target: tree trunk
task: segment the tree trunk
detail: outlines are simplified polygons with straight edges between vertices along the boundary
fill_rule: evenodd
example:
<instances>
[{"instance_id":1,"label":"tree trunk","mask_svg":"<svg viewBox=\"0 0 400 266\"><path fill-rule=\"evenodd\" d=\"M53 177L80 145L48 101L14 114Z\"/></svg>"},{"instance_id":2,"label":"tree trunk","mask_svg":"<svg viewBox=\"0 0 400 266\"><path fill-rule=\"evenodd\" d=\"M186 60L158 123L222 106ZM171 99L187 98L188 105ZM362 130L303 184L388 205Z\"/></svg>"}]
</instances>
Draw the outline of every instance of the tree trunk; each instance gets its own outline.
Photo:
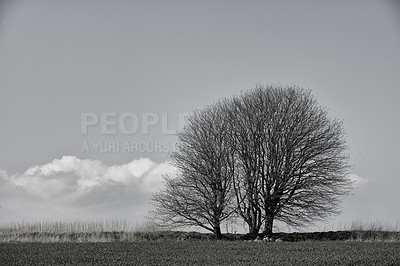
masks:
<instances>
[{"instance_id":1,"label":"tree trunk","mask_svg":"<svg viewBox=\"0 0 400 266\"><path fill-rule=\"evenodd\" d=\"M220 226L219 224L215 226L214 227L214 235L216 238L217 239L222 239L222 235Z\"/></svg>"},{"instance_id":2,"label":"tree trunk","mask_svg":"<svg viewBox=\"0 0 400 266\"><path fill-rule=\"evenodd\" d=\"M253 220L251 224L249 224L249 231L248 235L250 238L251 239L256 239L258 235L262 224L261 219L261 211L259 210L253 218Z\"/></svg>"},{"instance_id":3,"label":"tree trunk","mask_svg":"<svg viewBox=\"0 0 400 266\"><path fill-rule=\"evenodd\" d=\"M253 226L249 228L249 232L248 235L250 239L256 239L258 235L259 230L255 227Z\"/></svg>"},{"instance_id":4,"label":"tree trunk","mask_svg":"<svg viewBox=\"0 0 400 266\"><path fill-rule=\"evenodd\" d=\"M274 213L269 210L267 210L265 216L265 222L263 235L266 236L271 237L273 232L272 231L273 227Z\"/></svg>"}]
</instances>

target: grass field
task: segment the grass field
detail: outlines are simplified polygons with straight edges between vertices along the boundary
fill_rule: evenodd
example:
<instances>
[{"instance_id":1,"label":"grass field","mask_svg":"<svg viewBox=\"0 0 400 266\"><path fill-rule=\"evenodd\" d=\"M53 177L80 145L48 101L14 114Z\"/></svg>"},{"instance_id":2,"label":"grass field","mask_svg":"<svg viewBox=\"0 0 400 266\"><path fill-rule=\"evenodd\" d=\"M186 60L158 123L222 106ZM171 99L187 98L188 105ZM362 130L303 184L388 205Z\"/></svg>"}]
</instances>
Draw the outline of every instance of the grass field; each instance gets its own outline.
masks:
<instances>
[{"instance_id":1,"label":"grass field","mask_svg":"<svg viewBox=\"0 0 400 266\"><path fill-rule=\"evenodd\" d=\"M216 241L212 234L180 231L161 231L151 226L137 226L126 221L110 220L109 221L79 222L27 222L7 224L0 226L0 265L184 265L341 265L400 265L400 232L395 228L379 226L362 227L358 226L351 230L307 233L276 233L273 237L281 239L285 242L252 242L244 241L246 235L234 234L226 234L224 240Z\"/></svg>"},{"instance_id":2,"label":"grass field","mask_svg":"<svg viewBox=\"0 0 400 266\"><path fill-rule=\"evenodd\" d=\"M0 265L7 265L400 265L400 242L365 242L331 241L291 242L271 243L235 241L141 241L137 242L78 243L0 243Z\"/></svg>"}]
</instances>

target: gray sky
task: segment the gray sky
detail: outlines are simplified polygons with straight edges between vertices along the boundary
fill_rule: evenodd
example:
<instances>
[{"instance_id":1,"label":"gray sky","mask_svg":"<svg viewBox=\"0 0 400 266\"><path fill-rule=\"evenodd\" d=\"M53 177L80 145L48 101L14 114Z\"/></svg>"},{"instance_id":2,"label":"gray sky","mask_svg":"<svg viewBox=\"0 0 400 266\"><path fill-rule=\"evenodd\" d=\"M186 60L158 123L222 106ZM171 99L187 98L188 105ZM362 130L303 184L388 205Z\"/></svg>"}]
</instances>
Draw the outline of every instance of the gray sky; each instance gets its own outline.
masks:
<instances>
[{"instance_id":1,"label":"gray sky","mask_svg":"<svg viewBox=\"0 0 400 266\"><path fill-rule=\"evenodd\" d=\"M330 222L337 225L357 219L378 220L395 223L400 221L399 196L397 190L400 185L399 166L400 134L400 18L399 5L394 1L173 1L62 1L39 0L35 1L0 1L0 170L0 192L0 221L54 217L57 209L68 210L79 218L85 213L95 216L119 215L140 212L147 208L138 203L131 207L128 202L140 202L153 188L137 186L138 182L153 181L158 184L160 173L171 171L165 162L175 140L175 135L165 134L163 127L175 130L178 126L179 115L260 84L271 83L293 84L311 89L321 104L328 107L331 115L343 119L350 151L353 178L357 179L359 189L344 201L343 214ZM82 134L82 114L95 113L100 117L106 113L116 113L109 119L117 121L115 134L105 135L100 122L88 128L88 134ZM138 114L140 125L137 133L123 134L117 120L127 113ZM149 134L143 133L144 116L155 113L161 122L149 127ZM128 141L139 145L164 145L162 152L149 146L140 151L122 149ZM111 142L120 145L119 150L96 151L93 146L99 141L107 145ZM102 171L82 174L88 168ZM83 149L84 142L89 144L89 151ZM143 197L139 196L138 187L143 189ZM162 119L162 113L167 113L169 119ZM133 173L134 169L143 169L140 173ZM128 118L126 128L132 127ZM73 191L78 186L82 191ZM57 202L57 207L48 202Z\"/></svg>"}]
</instances>

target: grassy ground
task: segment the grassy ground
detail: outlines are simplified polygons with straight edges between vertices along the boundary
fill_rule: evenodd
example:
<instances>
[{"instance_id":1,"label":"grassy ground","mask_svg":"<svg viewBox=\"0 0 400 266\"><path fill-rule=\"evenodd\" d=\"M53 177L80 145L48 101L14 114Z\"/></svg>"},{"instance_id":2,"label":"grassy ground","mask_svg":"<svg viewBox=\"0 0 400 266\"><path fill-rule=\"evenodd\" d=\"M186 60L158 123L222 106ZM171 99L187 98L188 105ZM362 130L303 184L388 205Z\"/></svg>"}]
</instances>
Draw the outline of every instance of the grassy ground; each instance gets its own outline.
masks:
<instances>
[{"instance_id":1,"label":"grassy ground","mask_svg":"<svg viewBox=\"0 0 400 266\"><path fill-rule=\"evenodd\" d=\"M366 242L332 241L287 242L273 243L234 241L144 241L142 242L78 243L0 243L0 265L7 265L400 265L400 244L396 242Z\"/></svg>"},{"instance_id":2,"label":"grassy ground","mask_svg":"<svg viewBox=\"0 0 400 266\"><path fill-rule=\"evenodd\" d=\"M354 227L350 230L307 233L275 233L273 238L279 238L285 242L248 242L245 235L235 234L226 234L224 240L216 241L212 234L207 234L196 232L166 231L158 231L150 226L139 227L125 221L111 220L112 221L80 222L56 222L14 223L0 226L0 265L400 265L400 233L397 229L379 226L367 227Z\"/></svg>"}]
</instances>

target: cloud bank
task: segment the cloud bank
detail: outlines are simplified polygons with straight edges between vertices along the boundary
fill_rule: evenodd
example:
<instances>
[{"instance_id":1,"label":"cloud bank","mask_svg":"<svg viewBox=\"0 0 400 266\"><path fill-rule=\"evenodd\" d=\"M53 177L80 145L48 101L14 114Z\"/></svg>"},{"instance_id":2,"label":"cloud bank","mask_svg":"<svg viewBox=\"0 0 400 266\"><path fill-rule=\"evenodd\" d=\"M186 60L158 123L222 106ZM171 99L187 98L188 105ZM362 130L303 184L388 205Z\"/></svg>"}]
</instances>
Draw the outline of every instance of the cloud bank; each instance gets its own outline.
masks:
<instances>
[{"instance_id":1,"label":"cloud bank","mask_svg":"<svg viewBox=\"0 0 400 266\"><path fill-rule=\"evenodd\" d=\"M160 190L163 186L163 174L172 176L176 175L176 169L167 162L157 163L147 158L137 159L125 164L109 166L98 160L83 160L73 156L64 156L60 159L56 159L49 163L31 167L21 174L10 174L0 168L0 223L4 223L16 221L57 220L69 221L78 220L109 219L126 219L140 224L144 221L144 217L152 207L149 201L151 194ZM354 191L348 197L344 198L342 214L336 217L332 217L327 223L317 225L314 230L327 229L331 230L355 220L381 220L396 224L398 217L398 208L394 194L385 193L387 184L377 183L355 174L350 174L349 177L353 182Z\"/></svg>"},{"instance_id":2,"label":"cloud bank","mask_svg":"<svg viewBox=\"0 0 400 266\"><path fill-rule=\"evenodd\" d=\"M158 191L163 185L163 174L174 175L176 170L168 162L156 163L147 158L137 159L125 164L109 166L97 160L82 160L73 156L64 156L60 159L56 159L47 164L35 166L28 169L22 174L9 175L6 171L0 169L0 218L0 222L20 220L55 219L78 219L109 218L124 218L133 219L143 216L151 207L148 202L151 193Z\"/></svg>"}]
</instances>

